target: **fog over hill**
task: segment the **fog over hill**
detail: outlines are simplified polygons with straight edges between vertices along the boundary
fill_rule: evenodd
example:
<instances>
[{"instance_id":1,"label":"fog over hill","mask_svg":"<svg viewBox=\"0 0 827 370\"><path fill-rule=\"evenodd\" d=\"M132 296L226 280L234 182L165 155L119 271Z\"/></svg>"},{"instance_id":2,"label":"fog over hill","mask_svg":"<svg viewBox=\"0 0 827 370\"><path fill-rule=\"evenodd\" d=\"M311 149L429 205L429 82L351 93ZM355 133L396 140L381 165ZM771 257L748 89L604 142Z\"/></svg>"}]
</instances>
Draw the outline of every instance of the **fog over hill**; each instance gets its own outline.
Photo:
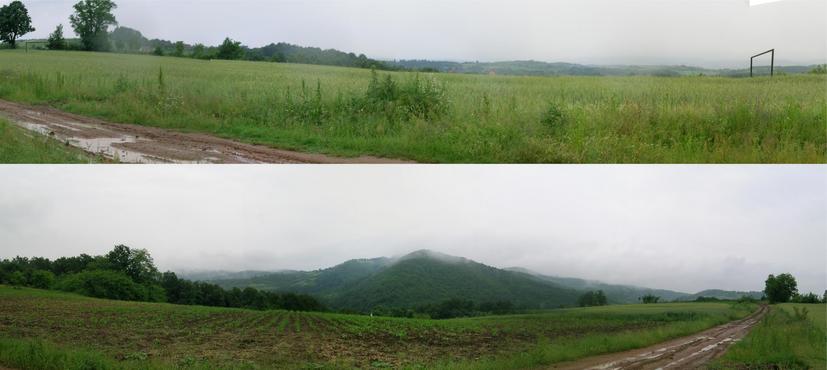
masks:
<instances>
[{"instance_id":1,"label":"fog over hill","mask_svg":"<svg viewBox=\"0 0 827 370\"><path fill-rule=\"evenodd\" d=\"M213 276L210 281L226 288L239 288L252 287L269 291L302 293L314 295L335 308L365 312L378 308L409 308L438 303L448 299L464 299L479 302L511 301L519 308L550 308L575 306L579 296L588 291L603 290L612 304L636 303L644 295L655 295L666 301L690 301L699 297L723 299L736 299L746 296L761 298L761 292L732 292L720 290L709 290L694 294L658 289L610 284L580 279L547 276L522 268L499 269L464 258L427 250L420 250L401 256L351 260L329 268L313 271L287 271L261 274L245 278L228 278L224 275Z\"/></svg>"}]
</instances>

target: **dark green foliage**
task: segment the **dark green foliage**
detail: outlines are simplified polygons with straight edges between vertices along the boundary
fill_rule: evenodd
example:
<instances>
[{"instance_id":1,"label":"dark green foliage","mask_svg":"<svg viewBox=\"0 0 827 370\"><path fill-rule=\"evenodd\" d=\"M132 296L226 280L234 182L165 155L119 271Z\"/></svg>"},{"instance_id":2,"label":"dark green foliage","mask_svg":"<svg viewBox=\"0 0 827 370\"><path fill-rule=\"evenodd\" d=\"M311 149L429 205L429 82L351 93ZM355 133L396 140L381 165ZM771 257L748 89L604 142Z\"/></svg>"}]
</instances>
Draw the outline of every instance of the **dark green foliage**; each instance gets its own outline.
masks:
<instances>
[{"instance_id":1,"label":"dark green foliage","mask_svg":"<svg viewBox=\"0 0 827 370\"><path fill-rule=\"evenodd\" d=\"M543 114L541 118L541 122L545 125L550 128L556 128L562 126L565 122L565 116L562 109L556 104L551 103L548 108Z\"/></svg>"},{"instance_id":2,"label":"dark green foliage","mask_svg":"<svg viewBox=\"0 0 827 370\"><path fill-rule=\"evenodd\" d=\"M140 31L126 27L117 27L108 35L116 51L125 52L140 52L144 47L148 45L149 41L142 35Z\"/></svg>"},{"instance_id":3,"label":"dark green foliage","mask_svg":"<svg viewBox=\"0 0 827 370\"><path fill-rule=\"evenodd\" d=\"M19 1L13 1L7 5L0 7L0 40L10 45L11 49L16 47L16 41L19 37L35 30L32 26L32 21L27 9L23 3Z\"/></svg>"},{"instance_id":4,"label":"dark green foliage","mask_svg":"<svg viewBox=\"0 0 827 370\"><path fill-rule=\"evenodd\" d=\"M810 73L813 74L827 74L827 64L821 64L823 65L818 65L811 70Z\"/></svg>"},{"instance_id":5,"label":"dark green foliage","mask_svg":"<svg viewBox=\"0 0 827 370\"><path fill-rule=\"evenodd\" d=\"M769 275L765 283L765 289L764 291L770 303L785 303L790 301L797 293L797 283L794 277L791 274L785 273L777 276Z\"/></svg>"},{"instance_id":6,"label":"dark green foliage","mask_svg":"<svg viewBox=\"0 0 827 370\"><path fill-rule=\"evenodd\" d=\"M244 58L244 51L242 47L240 42L235 41L227 37L219 47L216 56L217 59L230 60L238 60Z\"/></svg>"},{"instance_id":7,"label":"dark green foliage","mask_svg":"<svg viewBox=\"0 0 827 370\"><path fill-rule=\"evenodd\" d=\"M124 273L116 271L106 270L93 270L65 276L58 283L56 287L59 290L76 293L93 297L119 300L136 301L146 301L151 299L149 290L133 281Z\"/></svg>"},{"instance_id":8,"label":"dark green foliage","mask_svg":"<svg viewBox=\"0 0 827 370\"><path fill-rule=\"evenodd\" d=\"M509 301L496 301L494 302L486 302L479 304L478 310L484 313L496 315L506 315L516 313L517 309L513 303Z\"/></svg>"},{"instance_id":9,"label":"dark green foliage","mask_svg":"<svg viewBox=\"0 0 827 370\"><path fill-rule=\"evenodd\" d=\"M587 292L581 296L578 300L578 304L580 307L603 306L608 304L607 298L605 294L601 289L597 291L591 291Z\"/></svg>"},{"instance_id":10,"label":"dark green foliage","mask_svg":"<svg viewBox=\"0 0 827 370\"><path fill-rule=\"evenodd\" d=\"M431 79L423 79L418 75L399 85L390 74L380 78L374 69L365 97L364 109L373 112L383 112L392 120L395 116L407 120L414 117L427 120L438 117L448 111L448 103L444 86Z\"/></svg>"},{"instance_id":11,"label":"dark green foliage","mask_svg":"<svg viewBox=\"0 0 827 370\"><path fill-rule=\"evenodd\" d=\"M142 284L153 282L157 280L158 275L158 271L154 264L154 262L148 251L144 249L132 249L123 245L118 245L105 256L109 263L109 267L113 269L124 273L137 283Z\"/></svg>"},{"instance_id":12,"label":"dark green foliage","mask_svg":"<svg viewBox=\"0 0 827 370\"><path fill-rule=\"evenodd\" d=\"M31 273L27 285L35 288L42 289L50 289L54 285L55 281L55 277L53 273L49 271L45 270L36 270Z\"/></svg>"},{"instance_id":13,"label":"dark green foliage","mask_svg":"<svg viewBox=\"0 0 827 370\"><path fill-rule=\"evenodd\" d=\"M20 271L15 271L8 274L5 278L6 282L10 285L14 287L18 287L22 286L26 284L26 279L24 274Z\"/></svg>"},{"instance_id":14,"label":"dark green foliage","mask_svg":"<svg viewBox=\"0 0 827 370\"><path fill-rule=\"evenodd\" d=\"M475 303L469 300L457 299L450 299L435 305L432 308L421 310L426 312L430 312L431 318L438 319L446 319L472 316L475 311Z\"/></svg>"},{"instance_id":15,"label":"dark green foliage","mask_svg":"<svg viewBox=\"0 0 827 370\"><path fill-rule=\"evenodd\" d=\"M51 33L48 39L47 44L48 49L53 50L63 50L67 49L67 44L63 32L63 25L59 24L53 33Z\"/></svg>"},{"instance_id":16,"label":"dark green foliage","mask_svg":"<svg viewBox=\"0 0 827 370\"><path fill-rule=\"evenodd\" d=\"M368 58L364 54L356 55L353 53L346 53L333 49L323 50L319 48L309 47L305 47L284 43L271 44L261 48L257 48L249 49L246 54L246 59L260 61L270 61L280 63L288 63L326 65L361 68L370 68L382 70L392 70L397 69L383 62Z\"/></svg>"},{"instance_id":17,"label":"dark green foliage","mask_svg":"<svg viewBox=\"0 0 827 370\"><path fill-rule=\"evenodd\" d=\"M75 13L70 16L70 21L75 31L80 37L84 49L90 51L105 51L110 49L108 30L110 26L117 25L116 17L111 13L117 6L112 0L82 0L74 5Z\"/></svg>"},{"instance_id":18,"label":"dark green foliage","mask_svg":"<svg viewBox=\"0 0 827 370\"><path fill-rule=\"evenodd\" d=\"M174 44L175 50L172 56L179 57L184 57L185 45L183 41L179 41Z\"/></svg>"},{"instance_id":19,"label":"dark green foliage","mask_svg":"<svg viewBox=\"0 0 827 370\"><path fill-rule=\"evenodd\" d=\"M153 55L160 56L164 56L164 52L162 48L159 46L157 46L153 51Z\"/></svg>"},{"instance_id":20,"label":"dark green foliage","mask_svg":"<svg viewBox=\"0 0 827 370\"><path fill-rule=\"evenodd\" d=\"M239 307L262 310L281 309L300 311L324 311L325 307L316 299L308 295L288 293L284 294L268 292L250 288L226 291L217 285L180 279L173 272L159 273L149 253L145 250L119 245L104 256L93 257L85 254L75 257L63 257L53 261L38 257L32 258L16 257L10 260L0 260L0 282L15 286L27 286L42 289L54 289L100 298L135 301L164 302L187 305L198 305L224 307Z\"/></svg>"},{"instance_id":21,"label":"dark green foliage","mask_svg":"<svg viewBox=\"0 0 827 370\"><path fill-rule=\"evenodd\" d=\"M659 302L660 301L660 297L649 294L646 295L640 298L640 301L645 304L654 304Z\"/></svg>"},{"instance_id":22,"label":"dark green foliage","mask_svg":"<svg viewBox=\"0 0 827 370\"><path fill-rule=\"evenodd\" d=\"M261 289L313 294L335 309L367 313L379 310L390 311L397 309L405 310L426 305L435 305L451 299L457 299L475 302L490 302L507 301L515 308L552 308L575 305L579 294L576 290L563 288L555 284L538 280L526 274L499 269L456 257L451 257L428 251L419 251L394 260L386 258L355 260L324 270L308 272L286 272L270 274L247 279L215 281L225 287L242 287L251 286Z\"/></svg>"},{"instance_id":23,"label":"dark green foliage","mask_svg":"<svg viewBox=\"0 0 827 370\"><path fill-rule=\"evenodd\" d=\"M791 300L791 302L795 303L814 304L818 303L822 303L821 298L812 292L807 294L796 294Z\"/></svg>"}]
</instances>

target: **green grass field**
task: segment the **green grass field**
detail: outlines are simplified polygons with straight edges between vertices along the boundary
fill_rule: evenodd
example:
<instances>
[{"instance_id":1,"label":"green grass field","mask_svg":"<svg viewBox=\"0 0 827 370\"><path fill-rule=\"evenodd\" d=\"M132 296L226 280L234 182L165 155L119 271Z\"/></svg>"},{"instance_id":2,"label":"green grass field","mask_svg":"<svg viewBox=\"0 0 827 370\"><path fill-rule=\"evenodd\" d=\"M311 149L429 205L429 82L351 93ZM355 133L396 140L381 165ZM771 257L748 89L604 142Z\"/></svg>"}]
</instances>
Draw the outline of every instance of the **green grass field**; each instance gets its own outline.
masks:
<instances>
[{"instance_id":1,"label":"green grass field","mask_svg":"<svg viewBox=\"0 0 827 370\"><path fill-rule=\"evenodd\" d=\"M449 74L419 75L420 85L413 84L414 73L391 73L400 92L396 98L379 103L366 97L372 74L367 70L317 66L245 62L208 61L106 53L0 51L0 99L50 105L75 113L99 117L113 121L211 133L233 139L288 149L351 156L367 154L429 162L499 163L530 162L601 163L827 163L827 76L797 75L743 79L711 77L509 77ZM404 95L414 85L415 93Z\"/></svg>"},{"instance_id":2,"label":"green grass field","mask_svg":"<svg viewBox=\"0 0 827 370\"><path fill-rule=\"evenodd\" d=\"M784 369L827 369L827 305L821 304L784 304L773 307L769 315L741 342L735 345L725 356L718 360L714 368L727 369L736 368L763 369L767 368ZM795 315L795 309L801 310L805 308L808 312L805 317Z\"/></svg>"},{"instance_id":3,"label":"green grass field","mask_svg":"<svg viewBox=\"0 0 827 370\"><path fill-rule=\"evenodd\" d=\"M98 300L65 293L0 286L0 365L21 368L80 368L87 362L103 368L234 367L269 368L427 367L446 368L523 368L653 344L673 337L685 335L746 315L755 307L713 303L659 304L560 310L524 315L438 320L386 318L325 313L302 313L279 311L261 311Z\"/></svg>"},{"instance_id":4,"label":"green grass field","mask_svg":"<svg viewBox=\"0 0 827 370\"><path fill-rule=\"evenodd\" d=\"M65 163L97 163L98 158L86 154L80 150L69 147L49 138L35 135L15 126L0 117L0 163L18 164Z\"/></svg>"}]
</instances>

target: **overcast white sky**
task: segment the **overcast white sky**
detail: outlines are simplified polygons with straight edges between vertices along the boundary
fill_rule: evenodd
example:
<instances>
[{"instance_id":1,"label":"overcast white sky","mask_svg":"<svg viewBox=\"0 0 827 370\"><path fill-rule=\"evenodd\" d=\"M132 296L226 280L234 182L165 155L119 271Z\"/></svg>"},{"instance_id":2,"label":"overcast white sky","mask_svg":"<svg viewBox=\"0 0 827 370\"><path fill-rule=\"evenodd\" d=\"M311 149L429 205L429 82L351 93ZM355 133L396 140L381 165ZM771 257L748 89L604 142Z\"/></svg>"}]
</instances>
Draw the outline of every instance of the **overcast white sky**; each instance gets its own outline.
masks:
<instances>
[{"instance_id":1,"label":"overcast white sky","mask_svg":"<svg viewBox=\"0 0 827 370\"><path fill-rule=\"evenodd\" d=\"M85 253L101 255L119 243L150 250L161 269L277 270L326 268L352 258L394 256L425 248L472 259L498 267L522 266L543 273L694 292L709 288L760 290L768 273L793 272L804 291L824 292L827 278L827 173L825 167L751 166L351 166L323 167L264 166L135 166L5 166L0 169L0 257L25 256L59 257Z\"/></svg>"},{"instance_id":2,"label":"overcast white sky","mask_svg":"<svg viewBox=\"0 0 827 370\"><path fill-rule=\"evenodd\" d=\"M139 29L148 37L217 45L226 35L253 47L280 41L350 51L384 59L429 59L474 61L525 60L557 61L593 64L688 64L712 67L742 67L748 64L749 56L776 47L780 64L809 64L827 62L827 0L787 0L751 7L746 0L370 0L116 0L119 7L115 13L121 25ZM64 23L70 33L68 17L76 0L25 0L38 31L26 37L46 37L58 23Z\"/></svg>"}]
</instances>

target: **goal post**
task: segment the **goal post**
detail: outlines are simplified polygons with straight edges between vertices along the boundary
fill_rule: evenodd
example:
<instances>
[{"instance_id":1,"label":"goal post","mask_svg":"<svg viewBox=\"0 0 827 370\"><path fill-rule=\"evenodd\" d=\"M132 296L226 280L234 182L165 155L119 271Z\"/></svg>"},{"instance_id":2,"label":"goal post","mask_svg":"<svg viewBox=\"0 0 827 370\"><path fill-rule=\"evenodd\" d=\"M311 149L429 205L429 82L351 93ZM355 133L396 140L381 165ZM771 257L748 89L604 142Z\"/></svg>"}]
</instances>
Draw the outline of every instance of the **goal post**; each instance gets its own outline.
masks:
<instances>
[{"instance_id":1,"label":"goal post","mask_svg":"<svg viewBox=\"0 0 827 370\"><path fill-rule=\"evenodd\" d=\"M770 75L771 77L774 76L774 67L775 53L775 49L772 49L755 55L751 57L750 62L750 77L754 77L754 63L755 59L762 56L767 54L771 54Z\"/></svg>"}]
</instances>

